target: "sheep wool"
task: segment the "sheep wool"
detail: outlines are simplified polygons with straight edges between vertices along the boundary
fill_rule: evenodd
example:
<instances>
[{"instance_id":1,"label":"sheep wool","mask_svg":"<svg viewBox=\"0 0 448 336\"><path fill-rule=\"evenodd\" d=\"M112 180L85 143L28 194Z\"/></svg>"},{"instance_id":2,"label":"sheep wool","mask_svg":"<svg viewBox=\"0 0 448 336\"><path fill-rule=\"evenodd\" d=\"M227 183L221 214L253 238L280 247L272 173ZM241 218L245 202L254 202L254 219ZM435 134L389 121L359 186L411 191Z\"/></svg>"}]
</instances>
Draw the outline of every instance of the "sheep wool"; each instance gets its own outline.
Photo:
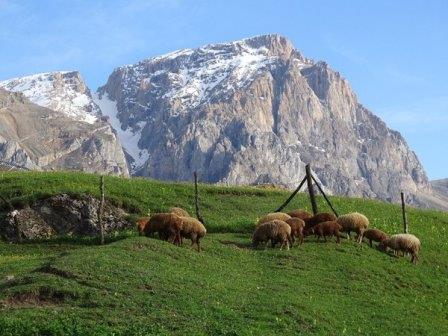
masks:
<instances>
[{"instance_id":1,"label":"sheep wool","mask_svg":"<svg viewBox=\"0 0 448 336\"><path fill-rule=\"evenodd\" d=\"M354 212L345 215L339 216L337 219L338 223L343 227L342 231L348 233L348 237L350 238L350 234L352 231L357 233L357 242L360 244L362 241L362 236L364 232L369 226L369 221L367 217L360 213Z\"/></svg>"},{"instance_id":2,"label":"sheep wool","mask_svg":"<svg viewBox=\"0 0 448 336\"><path fill-rule=\"evenodd\" d=\"M180 234L182 223L182 218L174 214L170 213L159 213L151 216L147 224L144 229L144 234L150 237L153 233L157 232L159 236L162 240L167 240L174 243L178 245L180 242Z\"/></svg>"},{"instance_id":3,"label":"sheep wool","mask_svg":"<svg viewBox=\"0 0 448 336\"><path fill-rule=\"evenodd\" d=\"M281 243L281 250L286 244L286 247L289 251L289 246L291 243L291 228L286 222L279 220L274 220L269 222L261 224L257 227L253 235L253 247L256 248L261 243L265 243L270 240L273 247L279 242Z\"/></svg>"},{"instance_id":4,"label":"sheep wool","mask_svg":"<svg viewBox=\"0 0 448 336\"><path fill-rule=\"evenodd\" d=\"M305 226L305 222L301 219L297 217L293 217L285 221L291 228L291 236L292 244L293 242L294 244L296 236L299 240L298 242L300 246L303 242L303 238L304 236L303 231Z\"/></svg>"},{"instance_id":5,"label":"sheep wool","mask_svg":"<svg viewBox=\"0 0 448 336\"><path fill-rule=\"evenodd\" d=\"M306 210L296 209L286 213L290 216L295 218L299 218L303 220L308 219L314 216Z\"/></svg>"},{"instance_id":6,"label":"sheep wool","mask_svg":"<svg viewBox=\"0 0 448 336\"><path fill-rule=\"evenodd\" d=\"M192 246L196 244L199 253L201 250L200 243L200 239L206 235L206 229L204 225L200 221L195 218L189 217L181 217L182 222L181 229L180 233L181 237L187 238L191 240Z\"/></svg>"},{"instance_id":7,"label":"sheep wool","mask_svg":"<svg viewBox=\"0 0 448 336\"><path fill-rule=\"evenodd\" d=\"M258 220L257 225L257 226L270 221L277 220L285 221L291 218L291 216L285 213L280 212L276 212L274 213L270 213L264 216Z\"/></svg>"},{"instance_id":8,"label":"sheep wool","mask_svg":"<svg viewBox=\"0 0 448 336\"><path fill-rule=\"evenodd\" d=\"M172 213L173 213L181 217L191 217L187 211L182 208L178 207L172 207L169 212Z\"/></svg>"},{"instance_id":9,"label":"sheep wool","mask_svg":"<svg viewBox=\"0 0 448 336\"><path fill-rule=\"evenodd\" d=\"M363 234L363 238L364 238L368 239L370 247L372 247L372 241L381 242L386 239L387 239L387 235L382 231L378 229L374 228L366 230Z\"/></svg>"},{"instance_id":10,"label":"sheep wool","mask_svg":"<svg viewBox=\"0 0 448 336\"><path fill-rule=\"evenodd\" d=\"M419 257L419 253L421 246L420 240L414 235L410 234L395 234L384 240L379 245L380 249L385 250L388 248L392 249L397 254L398 252L409 253L411 254L411 262L417 263Z\"/></svg>"},{"instance_id":11,"label":"sheep wool","mask_svg":"<svg viewBox=\"0 0 448 336\"><path fill-rule=\"evenodd\" d=\"M144 235L145 231L145 227L146 227L150 219L150 217L142 217L137 220L137 227L139 234L140 235Z\"/></svg>"}]
</instances>

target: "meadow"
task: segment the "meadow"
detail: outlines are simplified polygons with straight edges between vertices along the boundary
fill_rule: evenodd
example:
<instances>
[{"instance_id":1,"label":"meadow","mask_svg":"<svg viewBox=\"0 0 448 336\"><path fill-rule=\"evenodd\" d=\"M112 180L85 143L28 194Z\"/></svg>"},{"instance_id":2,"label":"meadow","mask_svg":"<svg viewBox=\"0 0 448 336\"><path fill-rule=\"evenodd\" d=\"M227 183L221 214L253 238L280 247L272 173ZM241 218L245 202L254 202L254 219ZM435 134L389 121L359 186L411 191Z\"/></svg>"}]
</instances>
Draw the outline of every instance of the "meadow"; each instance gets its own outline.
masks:
<instances>
[{"instance_id":1,"label":"meadow","mask_svg":"<svg viewBox=\"0 0 448 336\"><path fill-rule=\"evenodd\" d=\"M250 187L230 187L199 184L201 212L209 232L203 241L203 252L199 253L186 242L180 247L155 239L138 236L135 229L107 237L107 245L100 246L96 238L63 237L19 244L0 242L0 335L271 335L275 334L356 335L448 335L448 238L448 213L408 208L410 232L418 236L423 244L418 265L411 264L408 258L398 258L370 247L366 243L359 245L345 239L339 245L332 239L326 243L316 242L315 238L308 238L302 246L295 246L289 251L269 248L254 250L250 248L251 235L257 218L276 209L289 195L288 191ZM106 177L106 200L128 210L130 221L144 214L165 211L172 206L180 206L194 214L194 187L188 183L170 183L137 178ZM0 175L0 194L18 207L24 207L38 199L59 193L99 195L98 176L78 173L5 172ZM369 217L372 226L390 233L402 232L400 207L382 202L356 198L330 197L339 214L358 211ZM285 210L297 208L311 209L306 195L299 193ZM328 211L323 199L318 197L320 211ZM4 215L7 206L3 205L0 209Z\"/></svg>"}]
</instances>

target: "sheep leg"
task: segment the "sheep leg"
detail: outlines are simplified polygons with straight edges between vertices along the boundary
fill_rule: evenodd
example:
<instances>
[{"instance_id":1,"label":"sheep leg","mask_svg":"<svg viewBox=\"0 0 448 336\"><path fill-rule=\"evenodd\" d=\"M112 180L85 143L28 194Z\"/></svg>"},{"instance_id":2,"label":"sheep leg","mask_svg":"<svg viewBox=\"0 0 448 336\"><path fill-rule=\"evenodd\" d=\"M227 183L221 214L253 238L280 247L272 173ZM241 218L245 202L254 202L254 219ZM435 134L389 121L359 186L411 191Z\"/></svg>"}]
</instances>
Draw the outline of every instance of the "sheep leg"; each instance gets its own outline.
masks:
<instances>
[{"instance_id":1,"label":"sheep leg","mask_svg":"<svg viewBox=\"0 0 448 336\"><path fill-rule=\"evenodd\" d=\"M340 243L340 236L339 232L336 232L336 240L339 245Z\"/></svg>"},{"instance_id":2,"label":"sheep leg","mask_svg":"<svg viewBox=\"0 0 448 336\"><path fill-rule=\"evenodd\" d=\"M304 240L304 238L303 233L300 237L300 245L302 245Z\"/></svg>"},{"instance_id":3,"label":"sheep leg","mask_svg":"<svg viewBox=\"0 0 448 336\"><path fill-rule=\"evenodd\" d=\"M290 246L289 242L287 239L286 242L286 250L288 250L289 252Z\"/></svg>"},{"instance_id":4,"label":"sheep leg","mask_svg":"<svg viewBox=\"0 0 448 336\"><path fill-rule=\"evenodd\" d=\"M198 237L196 241L197 247L198 252L201 252L200 240Z\"/></svg>"},{"instance_id":5,"label":"sheep leg","mask_svg":"<svg viewBox=\"0 0 448 336\"><path fill-rule=\"evenodd\" d=\"M373 240L369 239L369 244L371 248L372 246L372 241Z\"/></svg>"}]
</instances>

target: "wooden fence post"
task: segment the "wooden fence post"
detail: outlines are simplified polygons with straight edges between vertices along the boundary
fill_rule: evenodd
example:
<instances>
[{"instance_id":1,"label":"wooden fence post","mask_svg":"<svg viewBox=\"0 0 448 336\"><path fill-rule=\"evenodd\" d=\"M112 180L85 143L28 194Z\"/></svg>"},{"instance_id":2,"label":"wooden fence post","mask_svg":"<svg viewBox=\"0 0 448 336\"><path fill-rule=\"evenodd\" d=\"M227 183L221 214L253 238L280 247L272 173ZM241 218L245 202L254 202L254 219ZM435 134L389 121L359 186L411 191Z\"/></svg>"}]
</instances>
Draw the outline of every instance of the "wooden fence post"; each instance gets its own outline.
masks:
<instances>
[{"instance_id":1,"label":"wooden fence post","mask_svg":"<svg viewBox=\"0 0 448 336\"><path fill-rule=\"evenodd\" d=\"M289 203L300 190L305 182L306 182L306 176L301 182L299 185L289 197L279 208L274 211L276 212L281 212Z\"/></svg>"},{"instance_id":2,"label":"wooden fence post","mask_svg":"<svg viewBox=\"0 0 448 336\"><path fill-rule=\"evenodd\" d=\"M314 176L312 174L312 178L314 182L323 196L329 206L333 212L336 217L339 217L338 214L332 205L330 201L321 187Z\"/></svg>"},{"instance_id":3,"label":"wooden fence post","mask_svg":"<svg viewBox=\"0 0 448 336\"><path fill-rule=\"evenodd\" d=\"M404 194L405 193L401 192L401 197L402 211L403 221L404 229L404 233L408 233L409 232L407 219L405 205L405 201Z\"/></svg>"},{"instance_id":4,"label":"wooden fence post","mask_svg":"<svg viewBox=\"0 0 448 336\"><path fill-rule=\"evenodd\" d=\"M198 197L199 199L198 192L198 182L197 173L198 172L194 171L194 176L195 194L195 210L197 219L203 224L204 224L204 220L200 214L199 209L199 202Z\"/></svg>"},{"instance_id":5,"label":"wooden fence post","mask_svg":"<svg viewBox=\"0 0 448 336\"><path fill-rule=\"evenodd\" d=\"M100 190L101 196L98 211L98 223L100 231L100 243L102 246L105 242L104 234L103 215L104 206L105 198L105 192L104 179L104 175L101 175L100 182Z\"/></svg>"},{"instance_id":6,"label":"wooden fence post","mask_svg":"<svg viewBox=\"0 0 448 336\"><path fill-rule=\"evenodd\" d=\"M317 204L316 202L314 190L312 182L311 168L309 163L305 168L306 170L306 177L308 190L313 213L315 216L318 212Z\"/></svg>"}]
</instances>

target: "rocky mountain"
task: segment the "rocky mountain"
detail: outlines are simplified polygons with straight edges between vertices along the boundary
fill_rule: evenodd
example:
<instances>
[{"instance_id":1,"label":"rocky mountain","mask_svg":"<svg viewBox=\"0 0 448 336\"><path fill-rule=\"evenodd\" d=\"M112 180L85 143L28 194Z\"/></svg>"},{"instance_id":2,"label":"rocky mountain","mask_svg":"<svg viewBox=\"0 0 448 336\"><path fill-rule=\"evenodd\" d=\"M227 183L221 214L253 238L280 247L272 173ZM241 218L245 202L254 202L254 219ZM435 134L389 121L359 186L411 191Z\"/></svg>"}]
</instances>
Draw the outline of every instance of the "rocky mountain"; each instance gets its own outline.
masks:
<instances>
[{"instance_id":1,"label":"rocky mountain","mask_svg":"<svg viewBox=\"0 0 448 336\"><path fill-rule=\"evenodd\" d=\"M14 92L21 92L32 102L38 105L63 113L68 117L75 120L87 122L92 124L102 115L99 109L93 101L89 90L80 75L77 71L61 71L57 72L44 73L1 81L0 86L6 90Z\"/></svg>"},{"instance_id":2,"label":"rocky mountain","mask_svg":"<svg viewBox=\"0 0 448 336\"><path fill-rule=\"evenodd\" d=\"M128 175L127 163L119 141L115 132L109 123L95 116L95 121L90 117L79 114L73 117L74 109L68 109L63 113L33 103L26 97L24 93L7 91L0 88L0 161L8 163L16 166L39 170L75 170L91 172L104 172L121 175ZM41 92L36 90L36 98ZM89 122L80 120L89 119ZM63 102L58 106L64 106Z\"/></svg>"},{"instance_id":3,"label":"rocky mountain","mask_svg":"<svg viewBox=\"0 0 448 336\"><path fill-rule=\"evenodd\" d=\"M388 128L385 123L360 104L346 79L323 62L316 62L306 58L286 39L277 35L266 35L229 43L208 45L197 49L186 49L117 68L110 76L106 84L99 89L95 98L103 113L109 116L123 138L123 145L134 158L133 173L162 180L190 180L194 170L199 170L204 181L215 183L242 184L276 183L293 189L303 177L305 164L311 163L315 173L326 188L333 193L398 201L402 189L408 196L408 201L420 205L428 205L420 195L429 195L432 191L424 170L417 157L400 134Z\"/></svg>"}]
</instances>

